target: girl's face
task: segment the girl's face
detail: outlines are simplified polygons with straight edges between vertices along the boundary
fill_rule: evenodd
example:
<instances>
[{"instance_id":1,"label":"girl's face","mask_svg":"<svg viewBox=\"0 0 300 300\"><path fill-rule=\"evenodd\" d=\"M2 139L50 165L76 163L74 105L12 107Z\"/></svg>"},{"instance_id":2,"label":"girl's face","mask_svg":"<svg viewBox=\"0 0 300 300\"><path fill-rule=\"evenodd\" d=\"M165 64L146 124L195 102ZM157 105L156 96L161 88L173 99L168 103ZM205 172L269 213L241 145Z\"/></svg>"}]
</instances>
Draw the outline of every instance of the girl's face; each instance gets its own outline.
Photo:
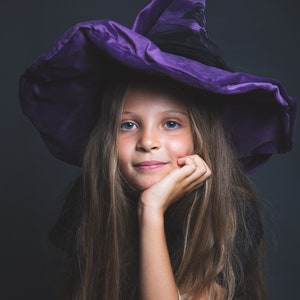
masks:
<instances>
[{"instance_id":1,"label":"girl's face","mask_svg":"<svg viewBox=\"0 0 300 300\"><path fill-rule=\"evenodd\" d=\"M177 159L193 153L193 141L188 112L186 106L181 102L163 93L155 93L140 89L136 89L126 94L121 119L121 124L118 139L118 155L120 170L125 179L129 185L138 190L145 190L161 179L173 170L179 167L177 163Z\"/></svg>"}]
</instances>

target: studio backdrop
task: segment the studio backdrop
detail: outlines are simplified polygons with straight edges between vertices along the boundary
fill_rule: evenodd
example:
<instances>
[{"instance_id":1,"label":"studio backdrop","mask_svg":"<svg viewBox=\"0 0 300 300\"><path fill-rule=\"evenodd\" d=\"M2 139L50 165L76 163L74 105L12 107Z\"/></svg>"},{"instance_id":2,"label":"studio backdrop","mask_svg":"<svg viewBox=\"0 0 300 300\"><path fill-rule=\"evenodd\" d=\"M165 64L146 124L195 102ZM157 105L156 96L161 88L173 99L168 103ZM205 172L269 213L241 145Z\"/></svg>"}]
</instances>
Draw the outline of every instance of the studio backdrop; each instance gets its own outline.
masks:
<instances>
[{"instance_id":1,"label":"studio backdrop","mask_svg":"<svg viewBox=\"0 0 300 300\"><path fill-rule=\"evenodd\" d=\"M58 217L64 201L65 192L80 170L52 157L31 123L22 114L18 98L18 86L19 76L36 57L47 50L58 37L74 24L84 20L101 19L111 19L130 27L138 11L150 1L112 0L108 1L94 0L26 0L5 0L0 3L1 62L1 162L1 300L31 299L57 299L62 268L63 253L48 242L48 232ZM224 59L234 70L252 73L264 77L273 77L279 79L286 87L289 94L300 99L299 73L300 67L300 23L298 2L293 0L261 0L245 1L231 0L225 1L207 0L207 26L210 37L221 49ZM300 136L298 127L296 134L296 144L292 152L273 157L251 177L261 200L267 219L268 236L266 261L271 299L277 300L288 299L295 299L299 296L300 272L300 224L299 219L300 205Z\"/></svg>"}]
</instances>

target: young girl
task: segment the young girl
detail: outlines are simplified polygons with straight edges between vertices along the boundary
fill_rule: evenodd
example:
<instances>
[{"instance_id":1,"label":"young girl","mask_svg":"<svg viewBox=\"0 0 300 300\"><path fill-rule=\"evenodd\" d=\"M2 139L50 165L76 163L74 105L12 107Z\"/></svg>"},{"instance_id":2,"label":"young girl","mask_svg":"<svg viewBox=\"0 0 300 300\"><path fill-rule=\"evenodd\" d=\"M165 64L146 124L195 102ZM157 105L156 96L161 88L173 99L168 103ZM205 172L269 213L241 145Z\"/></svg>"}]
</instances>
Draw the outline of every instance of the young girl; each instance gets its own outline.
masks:
<instances>
[{"instance_id":1,"label":"young girl","mask_svg":"<svg viewBox=\"0 0 300 300\"><path fill-rule=\"evenodd\" d=\"M263 240L263 230L256 196L245 174L257 168L273 154L289 150L292 145L296 111L296 102L287 95L282 85L276 81L229 71L205 33L204 1L163 1L155 0L139 13L132 31L112 21L97 21L82 23L71 28L47 53L32 64L22 77L20 84L20 95L24 112L29 116L40 131L51 152L57 157L69 162L82 165L82 173L70 190L61 216L51 233L51 240L68 253L67 268L62 299L265 299L264 284L260 266L260 257Z\"/></svg>"}]
</instances>

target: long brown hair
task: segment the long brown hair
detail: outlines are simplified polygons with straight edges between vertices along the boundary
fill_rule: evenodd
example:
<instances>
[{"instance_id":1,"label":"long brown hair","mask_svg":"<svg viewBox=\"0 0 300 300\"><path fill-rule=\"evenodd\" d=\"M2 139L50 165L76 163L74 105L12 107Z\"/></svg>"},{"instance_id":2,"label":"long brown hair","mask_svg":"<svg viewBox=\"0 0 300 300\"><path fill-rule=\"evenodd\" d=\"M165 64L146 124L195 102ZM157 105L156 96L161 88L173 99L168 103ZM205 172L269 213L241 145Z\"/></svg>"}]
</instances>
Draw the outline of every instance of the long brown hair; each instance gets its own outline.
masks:
<instances>
[{"instance_id":1,"label":"long brown hair","mask_svg":"<svg viewBox=\"0 0 300 300\"><path fill-rule=\"evenodd\" d=\"M156 80L142 80L144 88L158 88L187 101L194 141L195 153L203 158L212 171L212 175L202 187L179 200L169 207L165 215L165 229L174 276L181 294L190 299L202 293L206 293L210 299L265 299L260 268L260 244L262 232L256 197L239 163L233 153L229 135L224 127L218 105L213 95L194 93L184 87L179 87L165 78ZM82 175L76 185L76 194L82 206L82 212L76 232L73 271L78 275L68 293L67 299L89 300L138 299L138 228L136 207L138 194L127 186L118 170L117 150L117 139L120 123L120 118L124 96L127 90L135 87L137 83L118 83L108 87L103 97L99 120L90 137L84 158ZM218 286L222 286L223 294L219 294Z\"/></svg>"}]
</instances>

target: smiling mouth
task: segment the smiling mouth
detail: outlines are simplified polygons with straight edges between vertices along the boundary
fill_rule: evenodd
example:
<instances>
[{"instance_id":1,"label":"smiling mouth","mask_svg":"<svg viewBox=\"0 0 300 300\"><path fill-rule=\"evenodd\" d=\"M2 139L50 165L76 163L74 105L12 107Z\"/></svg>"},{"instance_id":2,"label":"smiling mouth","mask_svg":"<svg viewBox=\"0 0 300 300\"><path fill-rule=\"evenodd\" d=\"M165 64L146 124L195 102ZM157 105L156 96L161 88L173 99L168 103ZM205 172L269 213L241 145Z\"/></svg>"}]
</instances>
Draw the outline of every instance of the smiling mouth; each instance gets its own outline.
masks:
<instances>
[{"instance_id":1,"label":"smiling mouth","mask_svg":"<svg viewBox=\"0 0 300 300\"><path fill-rule=\"evenodd\" d=\"M134 166L136 169L144 171L157 169L162 167L167 164L166 162L154 161L145 161L134 165Z\"/></svg>"}]
</instances>

